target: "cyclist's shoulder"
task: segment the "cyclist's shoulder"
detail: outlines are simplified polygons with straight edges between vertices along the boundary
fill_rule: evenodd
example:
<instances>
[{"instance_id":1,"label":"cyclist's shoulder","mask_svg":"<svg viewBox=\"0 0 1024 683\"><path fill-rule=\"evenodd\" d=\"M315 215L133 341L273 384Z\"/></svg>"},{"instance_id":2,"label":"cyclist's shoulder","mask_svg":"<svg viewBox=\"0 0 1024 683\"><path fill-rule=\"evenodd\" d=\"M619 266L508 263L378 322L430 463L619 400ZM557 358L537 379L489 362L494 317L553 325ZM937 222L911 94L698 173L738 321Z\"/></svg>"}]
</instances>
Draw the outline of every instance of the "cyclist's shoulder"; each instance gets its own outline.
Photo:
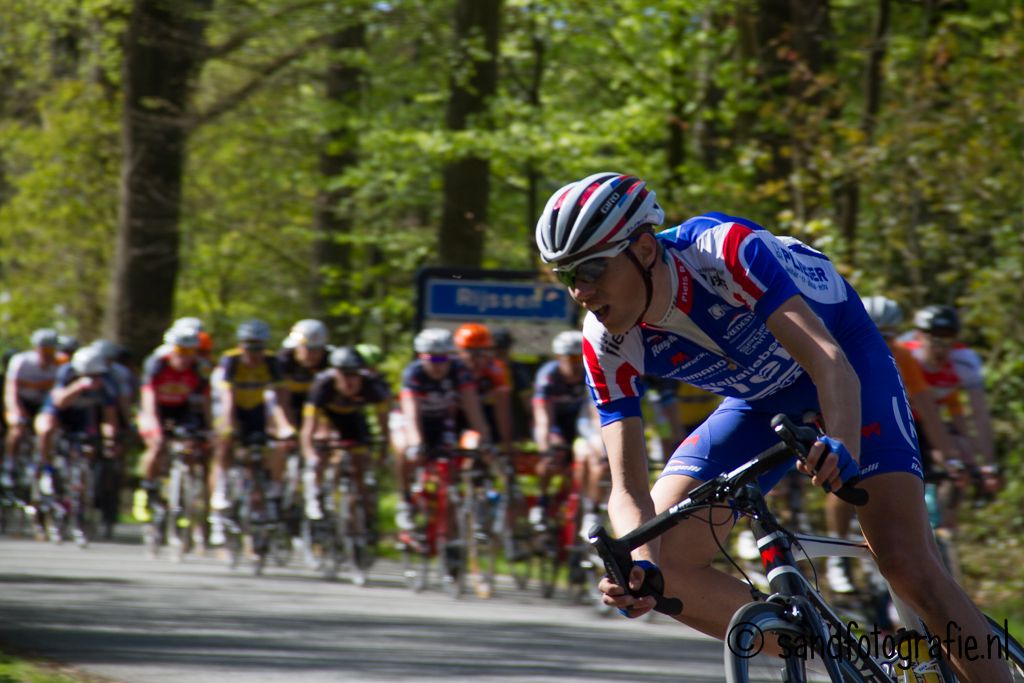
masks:
<instances>
[{"instance_id":1,"label":"cyclist's shoulder","mask_svg":"<svg viewBox=\"0 0 1024 683\"><path fill-rule=\"evenodd\" d=\"M708 212L697 216L692 217L680 224L657 233L656 238L665 245L680 249L686 249L711 231L727 231L733 226L741 226L744 233L751 231L762 231L767 232L765 228L752 220L719 212Z\"/></svg>"}]
</instances>

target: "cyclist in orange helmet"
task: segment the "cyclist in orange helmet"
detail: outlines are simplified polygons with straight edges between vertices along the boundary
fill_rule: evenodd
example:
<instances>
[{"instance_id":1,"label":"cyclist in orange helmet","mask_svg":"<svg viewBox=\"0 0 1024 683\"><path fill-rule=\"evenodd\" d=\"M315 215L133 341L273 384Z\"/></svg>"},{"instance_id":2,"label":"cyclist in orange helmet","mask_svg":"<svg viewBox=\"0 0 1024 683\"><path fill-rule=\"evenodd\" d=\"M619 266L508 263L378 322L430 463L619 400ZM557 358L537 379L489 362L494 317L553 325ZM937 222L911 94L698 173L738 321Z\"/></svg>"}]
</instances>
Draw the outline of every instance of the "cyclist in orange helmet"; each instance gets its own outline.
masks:
<instances>
[{"instance_id":1,"label":"cyclist in orange helmet","mask_svg":"<svg viewBox=\"0 0 1024 683\"><path fill-rule=\"evenodd\" d=\"M493 338L487 326L479 323L466 323L457 328L454 334L454 341L460 357L471 370L490 430L500 440L502 452L511 453L513 425L511 403L511 388L509 384L507 368L493 355L494 343Z\"/></svg>"}]
</instances>

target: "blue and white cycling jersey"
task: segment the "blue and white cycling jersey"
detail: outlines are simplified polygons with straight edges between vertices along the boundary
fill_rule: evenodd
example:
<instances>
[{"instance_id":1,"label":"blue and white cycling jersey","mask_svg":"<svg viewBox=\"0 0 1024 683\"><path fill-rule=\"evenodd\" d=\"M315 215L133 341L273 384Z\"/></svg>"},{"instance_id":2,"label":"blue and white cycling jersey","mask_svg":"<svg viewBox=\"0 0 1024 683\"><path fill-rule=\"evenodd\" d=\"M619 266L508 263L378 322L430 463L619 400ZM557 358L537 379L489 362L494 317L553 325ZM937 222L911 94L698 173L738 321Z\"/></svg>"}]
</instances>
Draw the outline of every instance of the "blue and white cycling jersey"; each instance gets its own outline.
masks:
<instances>
[{"instance_id":1,"label":"blue and white cycling jersey","mask_svg":"<svg viewBox=\"0 0 1024 683\"><path fill-rule=\"evenodd\" d=\"M775 439L767 425L775 412L788 412L799 419L803 410L817 410L817 393L809 377L767 328L766 320L782 303L799 294L828 329L850 359L861 380L864 433L884 431L887 448L908 451L898 464L881 465L862 458L861 464L879 470L917 470L907 459L916 452L916 438L900 380L884 343L853 290L826 256L791 237L777 237L752 221L712 212L657 234L671 273L674 302L663 319L654 324L643 323L620 335L612 335L591 312L584 321L584 356L589 386L604 425L640 414L641 375L680 380L727 398L709 420L718 422L715 437L701 439L699 430L676 451L697 450L699 458L708 458L737 431L749 431L753 413L759 413L757 436L729 446L742 446L739 463L757 454ZM875 402L884 397L885 410L877 415L867 409L869 392L878 392ZM704 478L718 473L692 463L683 469Z\"/></svg>"}]
</instances>

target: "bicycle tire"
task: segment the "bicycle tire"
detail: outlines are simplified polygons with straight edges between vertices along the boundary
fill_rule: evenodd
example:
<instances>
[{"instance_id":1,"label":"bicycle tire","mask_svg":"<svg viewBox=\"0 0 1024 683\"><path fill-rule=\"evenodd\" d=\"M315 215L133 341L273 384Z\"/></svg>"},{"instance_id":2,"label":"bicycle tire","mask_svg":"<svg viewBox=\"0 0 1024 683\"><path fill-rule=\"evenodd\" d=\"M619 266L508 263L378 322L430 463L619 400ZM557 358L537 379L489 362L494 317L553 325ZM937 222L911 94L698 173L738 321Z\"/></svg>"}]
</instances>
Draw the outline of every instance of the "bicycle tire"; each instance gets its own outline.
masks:
<instances>
[{"instance_id":1,"label":"bicycle tire","mask_svg":"<svg viewBox=\"0 0 1024 683\"><path fill-rule=\"evenodd\" d=\"M558 545L559 533L557 529L549 528L543 532L537 556L538 564L538 575L542 597L552 599L556 591L558 576L561 566L561 554Z\"/></svg>"},{"instance_id":2,"label":"bicycle tire","mask_svg":"<svg viewBox=\"0 0 1024 683\"><path fill-rule=\"evenodd\" d=\"M811 642L803 626L785 615L786 607L777 603L752 602L737 610L730 621L724 645L725 670L727 683L748 683L761 677L752 679L750 675L750 664L760 653L767 634L776 634L782 637L794 638L803 643ZM784 659L784 681L807 681L806 661L794 652ZM847 661L839 660L839 679L833 678L834 683L865 683L866 679ZM772 656L772 664L777 670L779 657Z\"/></svg>"},{"instance_id":3,"label":"bicycle tire","mask_svg":"<svg viewBox=\"0 0 1024 683\"><path fill-rule=\"evenodd\" d=\"M997 622L989 616L985 615L994 635L999 639L1003 649L1000 657L1006 659L1014 683L1024 683L1024 646L1008 632L1008 628L1004 629L1003 625Z\"/></svg>"}]
</instances>

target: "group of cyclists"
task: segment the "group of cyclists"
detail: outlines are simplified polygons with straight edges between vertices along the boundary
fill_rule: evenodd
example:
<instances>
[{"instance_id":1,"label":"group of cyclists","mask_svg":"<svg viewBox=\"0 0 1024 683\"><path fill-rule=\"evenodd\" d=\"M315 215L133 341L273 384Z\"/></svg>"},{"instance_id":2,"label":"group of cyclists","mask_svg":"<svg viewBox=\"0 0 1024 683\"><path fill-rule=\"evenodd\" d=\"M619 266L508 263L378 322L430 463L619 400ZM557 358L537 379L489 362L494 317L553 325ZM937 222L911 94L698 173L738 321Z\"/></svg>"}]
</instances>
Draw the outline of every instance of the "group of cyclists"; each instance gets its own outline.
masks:
<instances>
[{"instance_id":1,"label":"group of cyclists","mask_svg":"<svg viewBox=\"0 0 1024 683\"><path fill-rule=\"evenodd\" d=\"M477 449L489 467L534 452L537 493L528 512L530 525L542 526L550 513L551 481L558 473L571 478L580 494L581 536L605 511L618 532L626 532L685 498L689 491L778 441L768 422L777 412L816 423L822 435L796 469L830 492L856 477L870 497L856 517L881 570L897 593L938 630L954 619L966 633L985 633L980 614L942 566L928 524L954 528L957 503L970 483L991 495L1002 487L979 356L960 341L960 318L952 307L932 304L917 311L907 332L900 304L885 296L860 297L823 254L792 238L775 236L748 219L712 212L657 232L665 213L639 177L599 172L554 192L536 226L540 257L586 313L582 332L566 330L554 336L549 360L532 369L510 358L510 333L478 323L422 329L413 338L413 357L401 373L397 395L379 369L380 350L372 345L330 346L327 326L312 318L295 322L279 350L271 348L271 328L261 320L246 320L236 328L236 345L214 359L212 340L198 317L175 320L135 378L118 346L103 339L83 347L47 328L32 333L31 348L11 357L4 378L4 446L0 490L12 488L25 461L36 480L52 471L54 442L60 432L88 433L105 445L106 457L124 458L124 435L135 429L144 442L136 517L159 495L168 435L182 425L209 432L208 543L223 544L228 476L238 446L257 436L275 438L263 462L269 478L267 499L281 497L288 453L299 452L303 465L303 515L311 521L323 518L324 439L356 445L356 471L391 461L397 498L395 522L399 535L413 528L413 484L417 469L457 448ZM727 511L714 511L709 524L689 520L633 551L634 567L621 586L606 576L599 585L605 603L634 618L655 606L641 587L653 580L688 606L678 620L721 638L729 615L749 598L749 590L711 564L734 520ZM825 505L828 532L845 537L854 518L851 506L830 495ZM1002 680L1002 671L946 653L964 680ZM844 564L829 559L828 580L839 594L852 588ZM926 505L922 480L942 473L938 512ZM652 487L647 452L662 452L665 464ZM761 477L767 492L793 468L786 465ZM681 418L681 407L700 405L699 414ZM644 390L655 400L642 409Z\"/></svg>"},{"instance_id":2,"label":"group of cyclists","mask_svg":"<svg viewBox=\"0 0 1024 683\"><path fill-rule=\"evenodd\" d=\"M279 349L270 348L271 329L261 320L246 320L236 328L236 345L214 359L212 340L197 317L175 320L136 378L117 346L104 339L79 348L49 328L31 334L31 348L10 356L4 376L5 434L0 486L13 486L16 451L28 443L39 474L50 469L53 438L59 430L100 436L120 458L124 432L136 428L144 446L138 470L142 497L136 496L135 517L145 518L150 496L159 495L167 435L181 427L210 433L209 502L209 544L216 546L224 541L223 511L229 506L225 474L231 467L235 445L254 435L271 434L278 440L267 456L271 498L280 497L287 448L297 448L303 457L304 516L321 520L321 490L326 462L315 440L331 436L355 444L379 446L354 451L357 474L374 464L366 459L391 451L398 497L395 522L399 532L412 529L410 482L414 468L460 443L466 431L477 435L480 445L502 457L514 457L527 439L536 457L537 496L528 512L530 524L541 525L549 511L549 487L553 474L564 473L577 479L582 501L581 532L596 524L607 501L609 472L597 413L585 378L583 333L567 330L553 336L550 360L531 367L508 358L511 334L474 322L454 329L426 328L414 336L414 358L403 370L396 402L387 380L377 369L381 351L372 345L331 347L326 325L314 319L296 321ZM897 301L881 296L865 297L864 306L890 346L906 388L928 469L947 471L949 482L941 488L943 527L955 527L956 503L972 474L991 492L1001 486L978 355L957 340L961 328L954 308L929 305L916 313L912 331L902 333L903 313ZM672 449L719 403L713 393L681 394L653 378L643 378L652 401L650 411L666 423L665 442ZM826 498L827 531L844 537L849 532L851 509L834 497ZM854 591L847 564L830 557L827 577L833 591ZM681 403L700 400L697 414L679 419Z\"/></svg>"}]
</instances>

